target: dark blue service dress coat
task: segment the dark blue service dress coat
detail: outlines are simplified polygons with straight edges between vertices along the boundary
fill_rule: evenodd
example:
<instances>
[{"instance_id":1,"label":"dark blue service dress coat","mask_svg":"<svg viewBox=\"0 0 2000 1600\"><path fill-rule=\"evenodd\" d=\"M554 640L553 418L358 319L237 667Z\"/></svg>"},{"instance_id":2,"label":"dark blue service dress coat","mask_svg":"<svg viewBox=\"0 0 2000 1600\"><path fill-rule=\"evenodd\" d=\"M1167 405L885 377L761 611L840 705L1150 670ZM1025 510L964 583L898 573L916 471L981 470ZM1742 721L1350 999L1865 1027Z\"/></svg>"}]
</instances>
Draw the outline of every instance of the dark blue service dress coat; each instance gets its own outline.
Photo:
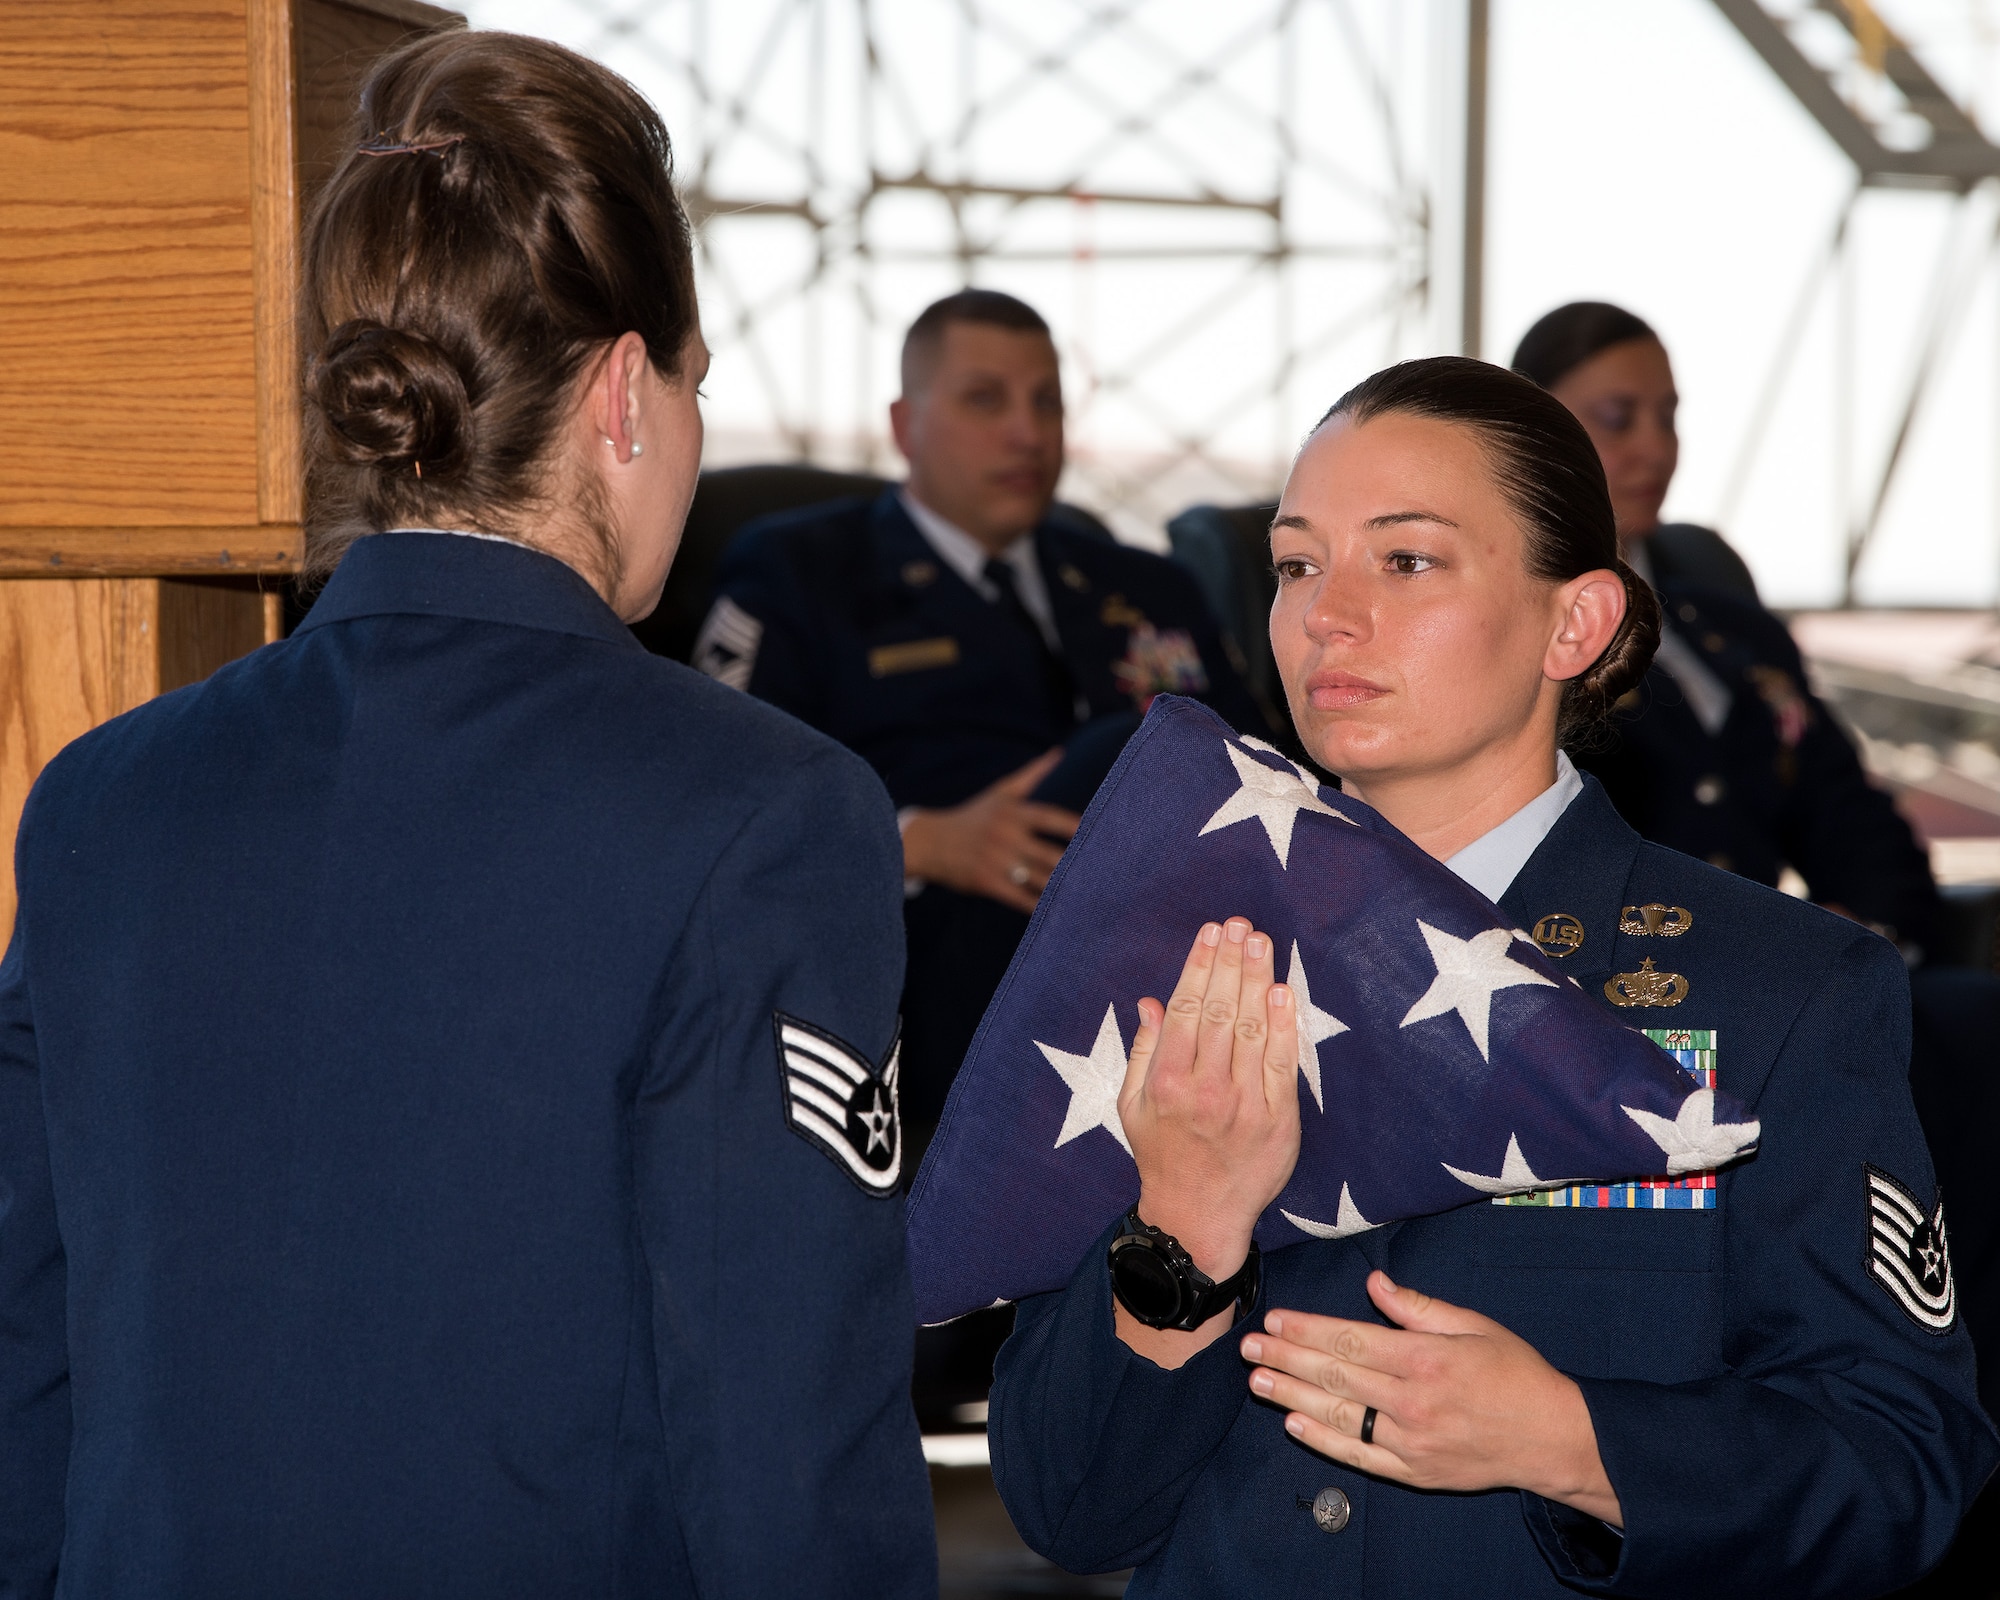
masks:
<instances>
[{"instance_id":1,"label":"dark blue service dress coat","mask_svg":"<svg viewBox=\"0 0 2000 1600\"><path fill-rule=\"evenodd\" d=\"M17 846L21 910L0 977L0 1595L203 1600L934 1595L937 1577L927 1484L908 1395L912 1315L885 1087L900 975L900 861L890 804L870 771L827 738L646 651L571 569L523 546L396 532L357 543L296 635L86 735L52 762L33 792ZM803 1114L839 1098L857 1108L843 1127Z\"/></svg>"},{"instance_id":2,"label":"dark blue service dress coat","mask_svg":"<svg viewBox=\"0 0 2000 1600\"><path fill-rule=\"evenodd\" d=\"M1173 562L1048 519L1032 535L1077 706L1052 703L1040 639L939 560L892 490L877 497L828 503L754 522L729 545L718 569L716 602L695 653L697 666L792 713L858 753L877 771L898 807L955 807L1058 744L1069 752L1037 797L1081 812L1156 693L1199 697L1244 732L1268 733L1192 576ZM907 906L908 979L904 999L907 1108L916 1129L934 1127L956 1070L1027 925L1027 916L991 900L932 885Z\"/></svg>"},{"instance_id":3,"label":"dark blue service dress coat","mask_svg":"<svg viewBox=\"0 0 2000 1600\"><path fill-rule=\"evenodd\" d=\"M1162 1371L1116 1340L1102 1243L1083 1260L1068 1290L1027 1302L999 1363L991 1421L996 1476L1011 1514L1033 1548L1078 1571L1138 1565L1133 1597L1538 1596L1871 1596L1910 1580L1941 1555L2000 1448L1975 1399L1972 1349L1956 1310L1931 1166L1904 1084L1910 1021L1902 962L1890 944L1851 923L1638 839L1589 780L1500 903L1590 991L1646 1001L1615 1011L1631 1026L1683 1030L1763 1123L1761 1150L1705 1190L1569 1190L1577 1204L1480 1203L1340 1241L1306 1242L1267 1254L1260 1298L1236 1329L1177 1371ZM1418 1493L1341 1467L1289 1439L1279 1411L1249 1396L1239 1337L1273 1305L1379 1322L1363 1284L1377 1266L1396 1281L1495 1317L1580 1383L1625 1520L1624 1533L1520 1491ZM1347 1497L1347 1525L1322 1532L1312 1507L1328 1488Z\"/></svg>"}]
</instances>

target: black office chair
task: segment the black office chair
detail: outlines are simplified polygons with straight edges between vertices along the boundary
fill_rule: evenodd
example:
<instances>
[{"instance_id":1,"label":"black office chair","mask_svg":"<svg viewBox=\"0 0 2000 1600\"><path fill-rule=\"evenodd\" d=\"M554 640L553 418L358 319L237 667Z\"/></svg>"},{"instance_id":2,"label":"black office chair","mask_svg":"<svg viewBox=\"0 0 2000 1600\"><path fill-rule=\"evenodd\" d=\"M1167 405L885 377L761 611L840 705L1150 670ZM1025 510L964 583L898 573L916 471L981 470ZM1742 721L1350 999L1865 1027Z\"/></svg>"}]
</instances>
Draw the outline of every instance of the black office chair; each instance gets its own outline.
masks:
<instances>
[{"instance_id":1,"label":"black office chair","mask_svg":"<svg viewBox=\"0 0 2000 1600\"><path fill-rule=\"evenodd\" d=\"M765 515L842 499L877 496L892 481L872 474L838 472L806 464L759 464L701 472L679 549L658 607L649 617L633 625L633 633L653 652L686 663L712 601L716 569L726 546L745 525ZM1114 535L1097 517L1079 507L1059 502L1049 512L1051 520L1108 542Z\"/></svg>"}]
</instances>

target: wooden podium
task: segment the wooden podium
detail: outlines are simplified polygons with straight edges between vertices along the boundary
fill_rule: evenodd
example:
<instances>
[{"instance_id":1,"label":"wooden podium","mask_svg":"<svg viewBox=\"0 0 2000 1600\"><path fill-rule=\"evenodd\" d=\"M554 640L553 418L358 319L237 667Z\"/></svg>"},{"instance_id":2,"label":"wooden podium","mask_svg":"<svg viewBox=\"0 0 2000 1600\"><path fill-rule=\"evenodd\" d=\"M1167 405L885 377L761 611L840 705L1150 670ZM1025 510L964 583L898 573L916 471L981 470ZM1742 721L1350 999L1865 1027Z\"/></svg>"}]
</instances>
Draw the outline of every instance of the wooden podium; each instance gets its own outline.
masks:
<instances>
[{"instance_id":1,"label":"wooden podium","mask_svg":"<svg viewBox=\"0 0 2000 1600\"><path fill-rule=\"evenodd\" d=\"M12 839L28 789L45 761L80 732L279 636L280 584L299 564L302 508L295 266L301 199L330 168L362 73L382 51L413 31L464 24L455 14L407 0L3 0L0 6L0 489L0 942L12 925Z\"/></svg>"}]
</instances>

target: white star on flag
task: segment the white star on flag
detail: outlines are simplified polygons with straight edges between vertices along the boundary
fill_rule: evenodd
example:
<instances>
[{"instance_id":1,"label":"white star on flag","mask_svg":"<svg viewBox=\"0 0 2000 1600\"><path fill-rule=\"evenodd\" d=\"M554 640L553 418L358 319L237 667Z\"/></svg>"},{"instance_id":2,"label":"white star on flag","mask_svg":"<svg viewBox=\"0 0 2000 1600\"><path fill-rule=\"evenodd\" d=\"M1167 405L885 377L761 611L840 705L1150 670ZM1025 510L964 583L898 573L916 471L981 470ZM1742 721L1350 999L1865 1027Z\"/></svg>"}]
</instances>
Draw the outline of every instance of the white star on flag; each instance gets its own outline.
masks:
<instances>
[{"instance_id":1,"label":"white star on flag","mask_svg":"<svg viewBox=\"0 0 2000 1600\"><path fill-rule=\"evenodd\" d=\"M1056 1149L1094 1128L1105 1127L1130 1156L1131 1150L1116 1106L1126 1073L1126 1054L1113 1003L1107 1010L1094 1044L1087 1055L1059 1050L1038 1040L1035 1044L1071 1091L1071 1099L1061 1131L1055 1142Z\"/></svg>"},{"instance_id":2,"label":"white star on flag","mask_svg":"<svg viewBox=\"0 0 2000 1600\"><path fill-rule=\"evenodd\" d=\"M1314 1003L1303 966L1298 941L1292 943L1290 970L1285 980L1295 998L1301 1044L1299 1067L1320 1110L1324 1111L1321 1068L1317 1052L1320 1044L1348 1030L1348 1025Z\"/></svg>"},{"instance_id":3,"label":"white star on flag","mask_svg":"<svg viewBox=\"0 0 2000 1600\"><path fill-rule=\"evenodd\" d=\"M1759 1121L1718 1124L1714 1123L1714 1090L1699 1087L1686 1096L1674 1120L1632 1107L1620 1107L1667 1153L1667 1177L1713 1169L1735 1158L1757 1142L1761 1132Z\"/></svg>"},{"instance_id":4,"label":"white star on flag","mask_svg":"<svg viewBox=\"0 0 2000 1600\"><path fill-rule=\"evenodd\" d=\"M1365 1218L1353 1201L1347 1184L1343 1183L1339 1200L1335 1223L1328 1224L1303 1217L1281 1209L1281 1215L1304 1232L1316 1238L1333 1239L1351 1236L1378 1226Z\"/></svg>"},{"instance_id":5,"label":"white star on flag","mask_svg":"<svg viewBox=\"0 0 2000 1600\"><path fill-rule=\"evenodd\" d=\"M1521 1152L1517 1135L1511 1134L1500 1173L1496 1178L1459 1169L1447 1163L1441 1163L1458 1180L1479 1191L1495 1195L1521 1193L1543 1188L1563 1187L1562 1181L1543 1180L1532 1171Z\"/></svg>"},{"instance_id":6,"label":"white star on flag","mask_svg":"<svg viewBox=\"0 0 2000 1600\"><path fill-rule=\"evenodd\" d=\"M1457 1010L1482 1056L1490 1061L1489 1032L1491 996L1500 989L1529 985L1555 987L1553 981L1509 958L1508 952L1514 937L1510 930L1496 928L1483 931L1466 941L1417 921L1436 967L1436 978L1404 1017L1401 1027Z\"/></svg>"},{"instance_id":7,"label":"white star on flag","mask_svg":"<svg viewBox=\"0 0 2000 1600\"><path fill-rule=\"evenodd\" d=\"M1318 812L1354 825L1352 820L1320 799L1315 789L1297 776L1270 768L1230 743L1223 744L1239 778L1240 788L1207 820L1198 837L1252 818L1261 822L1282 868L1286 868L1295 819L1300 811Z\"/></svg>"}]
</instances>

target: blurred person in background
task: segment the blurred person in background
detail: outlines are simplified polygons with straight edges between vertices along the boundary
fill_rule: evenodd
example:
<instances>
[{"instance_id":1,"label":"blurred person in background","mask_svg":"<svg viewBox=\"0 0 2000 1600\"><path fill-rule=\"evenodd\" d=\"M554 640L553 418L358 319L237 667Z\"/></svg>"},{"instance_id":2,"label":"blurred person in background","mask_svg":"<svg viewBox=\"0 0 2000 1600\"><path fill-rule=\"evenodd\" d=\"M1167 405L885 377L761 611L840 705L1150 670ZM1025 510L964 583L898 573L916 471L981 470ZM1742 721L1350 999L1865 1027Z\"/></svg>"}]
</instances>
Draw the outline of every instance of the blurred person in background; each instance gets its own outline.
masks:
<instances>
[{"instance_id":1,"label":"blurred person in background","mask_svg":"<svg viewBox=\"0 0 2000 1600\"><path fill-rule=\"evenodd\" d=\"M935 1596L938 1576L927 1480L908 1393L913 1309L904 1260L892 1051L900 976L900 849L881 782L837 743L642 649L626 624L654 608L680 537L702 450L697 388L708 365L665 127L636 90L604 69L543 41L481 31L429 35L382 60L362 90L356 140L319 195L304 252L312 570L332 575L294 636L83 735L41 774L19 833L20 914L0 974L0 1596L186 1599Z\"/></svg>"},{"instance_id":2,"label":"blurred person in background","mask_svg":"<svg viewBox=\"0 0 2000 1600\"><path fill-rule=\"evenodd\" d=\"M1162 691L1197 696L1246 731L1265 731L1194 581L1176 564L1050 514L1064 462L1064 404L1057 353L1045 320L1024 302L994 290L965 289L929 306L907 331L890 427L910 469L907 483L874 499L837 502L760 520L732 541L719 568L716 599L693 658L707 672L785 709L860 753L879 773L899 808L908 894L909 971L904 1000L903 1074L914 1157L1083 806L1153 697Z\"/></svg>"},{"instance_id":3,"label":"blurred person in background","mask_svg":"<svg viewBox=\"0 0 2000 1600\"><path fill-rule=\"evenodd\" d=\"M1598 776L1620 811L1643 836L1769 885L1792 867L1815 901L1874 928L1900 945L1910 966L1914 1011L1911 1086L1946 1191L1953 1196L1953 1249L1969 1326L1981 1351L1982 1395L1989 1410L2000 1410L2000 1201L1991 1179L2000 1150L2000 979L1940 960L1943 908L1924 852L1888 794L1871 783L1848 736L1810 688L1803 660L1783 621L1759 603L1741 559L1708 530L1661 522L1661 511L1678 462L1677 393L1668 353L1650 325L1614 304L1578 301L1547 313L1522 338L1511 365L1561 399L1588 431L1605 467L1625 559L1656 587L1665 623L1659 652L1645 682L1619 705L1602 747L1578 753L1578 764Z\"/></svg>"},{"instance_id":4,"label":"blurred person in background","mask_svg":"<svg viewBox=\"0 0 2000 1600\"><path fill-rule=\"evenodd\" d=\"M1168 559L1118 543L1051 513L1065 455L1065 412L1058 357L1047 323L1028 304L998 291L968 288L930 305L907 330L890 424L910 474L899 489L769 517L744 529L721 558L715 601L694 652L696 667L788 711L862 755L890 790L902 832L908 967L902 1002L903 1101L913 1173L971 1041L1079 816L1153 697L1163 691L1200 697L1244 731L1267 731L1192 577ZM1011 1311L973 1317L919 1339L917 1396L926 1427L976 1420Z\"/></svg>"}]
</instances>

